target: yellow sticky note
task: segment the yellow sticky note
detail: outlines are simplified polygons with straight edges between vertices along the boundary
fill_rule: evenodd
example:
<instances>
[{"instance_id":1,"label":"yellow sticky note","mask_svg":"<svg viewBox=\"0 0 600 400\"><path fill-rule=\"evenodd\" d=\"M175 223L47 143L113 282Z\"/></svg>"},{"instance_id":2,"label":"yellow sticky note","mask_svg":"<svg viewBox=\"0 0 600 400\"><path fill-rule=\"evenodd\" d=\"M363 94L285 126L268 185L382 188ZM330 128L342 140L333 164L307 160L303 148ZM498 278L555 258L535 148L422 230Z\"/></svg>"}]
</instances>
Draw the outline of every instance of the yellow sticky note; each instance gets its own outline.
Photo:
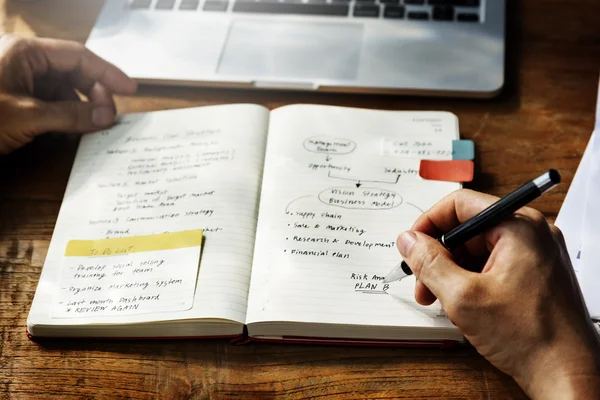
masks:
<instances>
[{"instance_id":1,"label":"yellow sticky note","mask_svg":"<svg viewBox=\"0 0 600 400\"><path fill-rule=\"evenodd\" d=\"M67 244L60 274L54 303L50 313L52 318L83 318L91 323L97 316L112 321L117 321L125 315L168 313L189 310L193 305L199 267L203 230L189 230L180 232L95 240L72 240Z\"/></svg>"},{"instance_id":2,"label":"yellow sticky note","mask_svg":"<svg viewBox=\"0 0 600 400\"><path fill-rule=\"evenodd\" d=\"M185 231L159 234L92 240L72 240L68 242L65 252L65 256L81 257L92 256L110 256L143 252L179 249L183 248L201 246L203 235L203 230L189 230Z\"/></svg>"}]
</instances>

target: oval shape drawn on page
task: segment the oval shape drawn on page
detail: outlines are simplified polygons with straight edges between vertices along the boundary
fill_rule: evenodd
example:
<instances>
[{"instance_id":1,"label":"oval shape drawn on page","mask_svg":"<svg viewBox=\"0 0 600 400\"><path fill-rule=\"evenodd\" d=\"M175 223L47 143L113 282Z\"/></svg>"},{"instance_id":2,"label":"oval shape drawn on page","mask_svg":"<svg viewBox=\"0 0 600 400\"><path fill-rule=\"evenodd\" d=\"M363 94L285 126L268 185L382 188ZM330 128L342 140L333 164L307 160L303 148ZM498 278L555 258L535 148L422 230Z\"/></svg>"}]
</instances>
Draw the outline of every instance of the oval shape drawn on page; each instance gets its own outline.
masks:
<instances>
[{"instance_id":1,"label":"oval shape drawn on page","mask_svg":"<svg viewBox=\"0 0 600 400\"><path fill-rule=\"evenodd\" d=\"M322 191L318 197L321 202L328 205L349 209L378 210L385 210L395 208L403 203L403 199L401 195L393 191L377 188L370 188L362 187L358 188L346 187L336 187Z\"/></svg>"},{"instance_id":2,"label":"oval shape drawn on page","mask_svg":"<svg viewBox=\"0 0 600 400\"><path fill-rule=\"evenodd\" d=\"M303 144L305 149L308 151L316 153L337 155L348 154L354 151L357 145L354 141L348 139L338 138L334 138L327 136L315 136L305 140Z\"/></svg>"}]
</instances>

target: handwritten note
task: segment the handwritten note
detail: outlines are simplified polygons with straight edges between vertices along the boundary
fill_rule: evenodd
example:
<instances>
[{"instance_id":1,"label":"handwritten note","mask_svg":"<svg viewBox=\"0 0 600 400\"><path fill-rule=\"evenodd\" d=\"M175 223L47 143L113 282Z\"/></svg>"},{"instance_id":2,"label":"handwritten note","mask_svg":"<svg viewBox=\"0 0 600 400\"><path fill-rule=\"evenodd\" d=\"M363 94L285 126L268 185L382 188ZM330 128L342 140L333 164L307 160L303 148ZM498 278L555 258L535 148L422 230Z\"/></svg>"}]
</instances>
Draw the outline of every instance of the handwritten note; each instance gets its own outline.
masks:
<instances>
[{"instance_id":1,"label":"handwritten note","mask_svg":"<svg viewBox=\"0 0 600 400\"><path fill-rule=\"evenodd\" d=\"M73 167L30 315L30 323L39 325L155 322L178 319L220 319L245 323L255 232L269 112L263 107L252 105L230 105L165 111L121 116L116 126L107 130L83 136ZM85 314L80 318L55 318L50 311L55 294L64 287L63 264L65 247L72 238L88 239L128 237L199 229L203 230L202 266L198 273L192 307L186 310L126 315L96 316ZM152 277L145 292L155 285L156 277Z\"/></svg>"},{"instance_id":2,"label":"handwritten note","mask_svg":"<svg viewBox=\"0 0 600 400\"><path fill-rule=\"evenodd\" d=\"M98 240L72 240L67 245L59 282L59 288L52 313L54 318L72 318L88 316L105 316L126 315L186 310L192 308L198 270L202 240L202 230L194 230L171 233Z\"/></svg>"},{"instance_id":3,"label":"handwritten note","mask_svg":"<svg viewBox=\"0 0 600 400\"><path fill-rule=\"evenodd\" d=\"M407 136L399 135L395 138L387 137L382 140L382 155L407 158L442 160L451 160L453 155L452 143L453 139L446 137L422 135L414 136Z\"/></svg>"},{"instance_id":4,"label":"handwritten note","mask_svg":"<svg viewBox=\"0 0 600 400\"><path fill-rule=\"evenodd\" d=\"M275 321L352 325L451 326L435 307L423 308L414 301L414 279L385 285L382 278L401 260L394 241L399 233L409 228L422 212L447 194L460 187L458 183L425 181L418 176L420 159L426 157L452 159L452 141L459 138L456 118L452 114L423 112L391 113L369 110L354 110L303 105L285 107L271 112L268 148L266 158L249 300L247 323ZM407 148L409 157L382 157L382 140L394 138L393 149Z\"/></svg>"}]
</instances>

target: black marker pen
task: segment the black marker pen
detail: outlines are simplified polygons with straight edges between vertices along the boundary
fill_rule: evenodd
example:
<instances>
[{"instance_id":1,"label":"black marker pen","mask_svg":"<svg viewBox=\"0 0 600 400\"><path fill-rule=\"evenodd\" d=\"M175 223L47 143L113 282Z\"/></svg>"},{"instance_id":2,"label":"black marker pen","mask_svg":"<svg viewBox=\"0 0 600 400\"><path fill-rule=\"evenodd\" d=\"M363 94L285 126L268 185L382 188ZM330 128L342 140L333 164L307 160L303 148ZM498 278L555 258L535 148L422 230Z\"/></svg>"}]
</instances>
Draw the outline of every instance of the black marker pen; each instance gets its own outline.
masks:
<instances>
[{"instance_id":1,"label":"black marker pen","mask_svg":"<svg viewBox=\"0 0 600 400\"><path fill-rule=\"evenodd\" d=\"M560 174L556 170L552 169L530 182L527 183L499 200L473 217L442 236L438 240L446 249L451 250L465 243L474 237L486 231L500 223L502 220L556 186L561 180ZM401 280L414 273L404 260L399 265L394 268L385 278L383 282L387 283Z\"/></svg>"}]
</instances>

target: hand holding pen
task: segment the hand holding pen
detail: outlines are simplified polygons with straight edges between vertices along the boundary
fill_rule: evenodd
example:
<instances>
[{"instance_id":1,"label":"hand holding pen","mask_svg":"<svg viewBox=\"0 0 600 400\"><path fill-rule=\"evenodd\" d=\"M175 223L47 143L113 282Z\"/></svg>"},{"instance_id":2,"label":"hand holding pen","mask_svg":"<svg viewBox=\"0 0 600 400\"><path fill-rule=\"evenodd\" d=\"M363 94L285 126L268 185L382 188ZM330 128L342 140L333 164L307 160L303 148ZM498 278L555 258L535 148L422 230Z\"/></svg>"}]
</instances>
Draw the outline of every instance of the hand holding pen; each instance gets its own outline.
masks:
<instances>
[{"instance_id":1,"label":"hand holding pen","mask_svg":"<svg viewBox=\"0 0 600 400\"><path fill-rule=\"evenodd\" d=\"M428 305L439 299L449 318L481 354L499 369L512 376L531 398L600 398L600 344L585 308L560 230L548 223L541 213L529 207L517 208L516 214L503 210L504 217L483 228L469 240L463 238L465 258L470 261L483 259L477 272L468 271L455 263L450 252L436 239L482 214L484 210L497 209L497 204L507 204L508 200L500 201L496 197L467 190L460 190L443 199L418 219L411 230L400 235L396 243L402 256L417 279L414 296L419 304Z\"/></svg>"}]
</instances>

